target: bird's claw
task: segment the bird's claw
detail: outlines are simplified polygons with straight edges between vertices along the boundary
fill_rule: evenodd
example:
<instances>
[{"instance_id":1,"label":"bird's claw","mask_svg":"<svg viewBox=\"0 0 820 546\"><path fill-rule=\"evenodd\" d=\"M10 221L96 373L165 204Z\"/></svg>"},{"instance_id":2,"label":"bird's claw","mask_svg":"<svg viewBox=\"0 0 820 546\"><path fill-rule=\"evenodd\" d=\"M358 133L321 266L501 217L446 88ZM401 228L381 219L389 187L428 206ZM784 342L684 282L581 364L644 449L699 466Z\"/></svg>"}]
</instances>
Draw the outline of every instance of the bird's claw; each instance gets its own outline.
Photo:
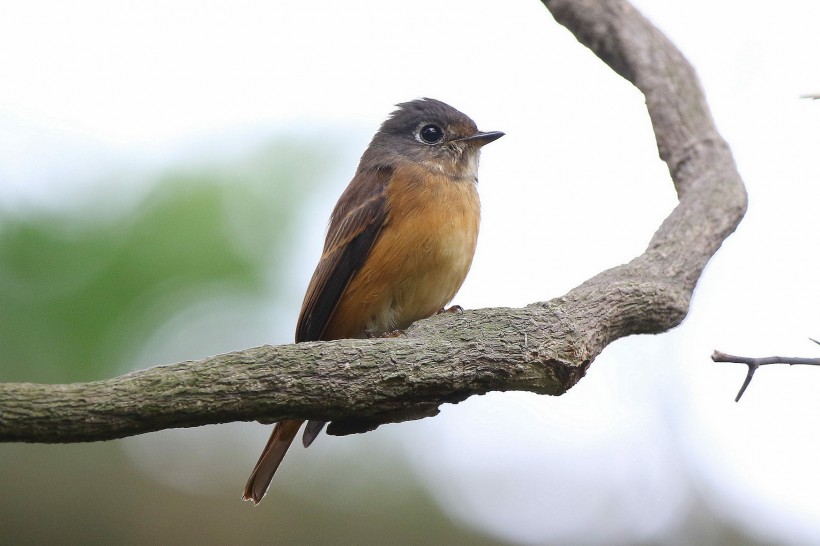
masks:
<instances>
[{"instance_id":1,"label":"bird's claw","mask_svg":"<svg viewBox=\"0 0 820 546\"><path fill-rule=\"evenodd\" d=\"M393 338L400 337L406 335L406 332L403 330L396 330L385 332L375 332L371 330L366 330L364 333L366 339L385 338Z\"/></svg>"}]
</instances>

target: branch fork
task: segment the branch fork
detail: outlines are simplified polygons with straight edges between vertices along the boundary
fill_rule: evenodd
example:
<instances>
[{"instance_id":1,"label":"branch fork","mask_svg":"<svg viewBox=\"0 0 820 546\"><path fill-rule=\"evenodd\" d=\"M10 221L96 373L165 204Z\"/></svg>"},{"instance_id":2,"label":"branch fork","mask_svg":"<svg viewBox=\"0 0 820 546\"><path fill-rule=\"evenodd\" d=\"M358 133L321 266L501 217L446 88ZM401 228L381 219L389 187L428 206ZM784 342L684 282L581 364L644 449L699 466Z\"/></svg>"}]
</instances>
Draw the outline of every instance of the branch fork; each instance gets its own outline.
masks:
<instances>
[{"instance_id":1,"label":"branch fork","mask_svg":"<svg viewBox=\"0 0 820 546\"><path fill-rule=\"evenodd\" d=\"M756 358L731 355L715 350L711 357L714 362L719 362L740 363L748 366L747 374L734 402L738 402L749 385L755 373L760 366L774 364L803 365L820 365L820 358L786 357L774 356ZM820 344L818 341L810 338L815 343Z\"/></svg>"}]
</instances>

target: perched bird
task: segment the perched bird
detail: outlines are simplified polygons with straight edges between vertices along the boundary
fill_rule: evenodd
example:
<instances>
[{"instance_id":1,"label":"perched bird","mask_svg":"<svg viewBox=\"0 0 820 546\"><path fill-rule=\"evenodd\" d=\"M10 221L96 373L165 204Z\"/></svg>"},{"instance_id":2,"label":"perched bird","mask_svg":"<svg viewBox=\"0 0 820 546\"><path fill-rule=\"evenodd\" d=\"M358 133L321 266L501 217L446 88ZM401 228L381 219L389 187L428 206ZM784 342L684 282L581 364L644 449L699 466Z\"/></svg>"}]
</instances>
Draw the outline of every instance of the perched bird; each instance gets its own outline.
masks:
<instances>
[{"instance_id":1,"label":"perched bird","mask_svg":"<svg viewBox=\"0 0 820 546\"><path fill-rule=\"evenodd\" d=\"M384 122L362 156L355 175L337 203L331 215L323 253L307 289L296 329L295 342L370 337L407 328L412 322L433 315L452 299L464 280L472 262L479 228L480 206L476 185L480 148L504 135L500 132L480 132L469 117L441 101L427 98L403 103ZM278 422L245 487L244 499L260 503L279 465L304 421L285 420ZM309 421L302 440L306 448L322 430L325 422Z\"/></svg>"}]
</instances>

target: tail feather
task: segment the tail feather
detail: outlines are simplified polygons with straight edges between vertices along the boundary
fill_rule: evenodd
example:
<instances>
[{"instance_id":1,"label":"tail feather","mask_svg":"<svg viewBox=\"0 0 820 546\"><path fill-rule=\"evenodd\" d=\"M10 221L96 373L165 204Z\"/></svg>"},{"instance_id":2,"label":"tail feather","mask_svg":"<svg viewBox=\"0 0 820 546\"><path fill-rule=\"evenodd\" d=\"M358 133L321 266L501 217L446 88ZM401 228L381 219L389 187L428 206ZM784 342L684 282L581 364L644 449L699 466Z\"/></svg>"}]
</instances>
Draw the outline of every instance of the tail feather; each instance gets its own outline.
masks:
<instances>
[{"instance_id":1,"label":"tail feather","mask_svg":"<svg viewBox=\"0 0 820 546\"><path fill-rule=\"evenodd\" d=\"M316 438L319 435L326 424L327 423L323 421L309 420L303 434L303 444L305 448L309 447L310 445Z\"/></svg>"},{"instance_id":2,"label":"tail feather","mask_svg":"<svg viewBox=\"0 0 820 546\"><path fill-rule=\"evenodd\" d=\"M284 420L276 424L269 440L250 476L245 488L243 496L243 500L253 500L254 504L258 504L264 496L276 471L304 421L300 420Z\"/></svg>"}]
</instances>

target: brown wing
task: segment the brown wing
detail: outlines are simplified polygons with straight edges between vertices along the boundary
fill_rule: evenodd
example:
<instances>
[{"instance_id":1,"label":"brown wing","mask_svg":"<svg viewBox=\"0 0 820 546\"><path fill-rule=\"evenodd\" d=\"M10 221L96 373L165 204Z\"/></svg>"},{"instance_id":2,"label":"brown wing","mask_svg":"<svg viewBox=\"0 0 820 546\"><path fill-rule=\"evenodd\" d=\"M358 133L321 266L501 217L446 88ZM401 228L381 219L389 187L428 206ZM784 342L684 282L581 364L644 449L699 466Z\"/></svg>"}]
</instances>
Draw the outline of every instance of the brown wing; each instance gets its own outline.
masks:
<instances>
[{"instance_id":1,"label":"brown wing","mask_svg":"<svg viewBox=\"0 0 820 546\"><path fill-rule=\"evenodd\" d=\"M309 285L298 321L295 338L296 342L320 340L346 288L355 274L360 269L383 227L387 214L386 188L393 171L389 166L357 173L339 200L332 214L322 256Z\"/></svg>"}]
</instances>

